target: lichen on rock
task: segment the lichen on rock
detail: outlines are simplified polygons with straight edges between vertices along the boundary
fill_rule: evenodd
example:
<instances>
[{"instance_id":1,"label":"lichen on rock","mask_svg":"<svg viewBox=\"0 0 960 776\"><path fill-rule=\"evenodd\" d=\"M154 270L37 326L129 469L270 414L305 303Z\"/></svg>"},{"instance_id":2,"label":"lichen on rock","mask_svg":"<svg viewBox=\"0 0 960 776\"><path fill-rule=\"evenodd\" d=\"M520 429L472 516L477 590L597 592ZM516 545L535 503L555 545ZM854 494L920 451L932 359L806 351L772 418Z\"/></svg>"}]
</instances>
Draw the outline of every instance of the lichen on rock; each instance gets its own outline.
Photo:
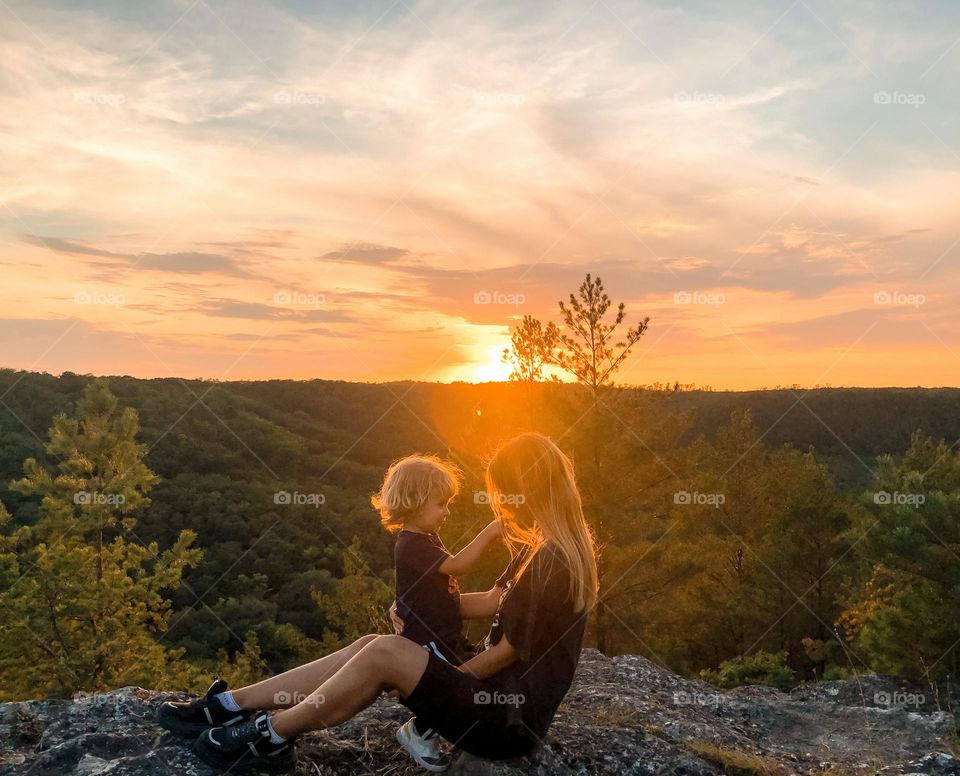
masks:
<instances>
[{"instance_id":1,"label":"lichen on rock","mask_svg":"<svg viewBox=\"0 0 960 776\"><path fill-rule=\"evenodd\" d=\"M763 686L720 690L700 681L680 677L639 656L605 657L594 650L584 650L575 680L539 752L521 760L494 763L458 754L450 776L512 776L516 774L647 774L659 776L711 776L727 773L754 774L856 774L960 776L960 761L949 752L957 732L952 699L929 699L928 694L893 677L869 675L850 680L809 684L787 693ZM194 758L187 739L177 738L158 727L154 720L160 702L185 695L127 687L110 692L76 697L0 704L0 775L108 774L112 776L207 776L213 772ZM393 734L410 712L396 701L384 698L336 729L309 734L300 741L298 774L385 773L397 776L422 773L399 748Z\"/></svg>"}]
</instances>

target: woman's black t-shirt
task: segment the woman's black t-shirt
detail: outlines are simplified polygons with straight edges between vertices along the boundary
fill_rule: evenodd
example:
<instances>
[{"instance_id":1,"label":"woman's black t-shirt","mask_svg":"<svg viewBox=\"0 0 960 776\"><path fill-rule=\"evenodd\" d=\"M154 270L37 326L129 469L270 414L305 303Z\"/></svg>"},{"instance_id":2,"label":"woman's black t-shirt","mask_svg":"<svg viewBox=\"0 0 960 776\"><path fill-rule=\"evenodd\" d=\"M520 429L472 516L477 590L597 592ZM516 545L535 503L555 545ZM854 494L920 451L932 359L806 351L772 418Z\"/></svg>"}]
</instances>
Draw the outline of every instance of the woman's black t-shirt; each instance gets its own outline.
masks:
<instances>
[{"instance_id":1,"label":"woman's black t-shirt","mask_svg":"<svg viewBox=\"0 0 960 776\"><path fill-rule=\"evenodd\" d=\"M396 592L397 613L404 623L402 635L421 645L429 646L433 642L445 654L455 654L462 641L462 620L460 610L460 588L456 577L439 573L438 569L450 556L437 534L402 530L398 535L395 546Z\"/></svg>"},{"instance_id":2,"label":"woman's black t-shirt","mask_svg":"<svg viewBox=\"0 0 960 776\"><path fill-rule=\"evenodd\" d=\"M510 711L510 722L521 727L538 739L543 739L559 705L570 686L579 659L587 618L585 611L575 612L569 592L570 573L566 563L553 542L547 542L537 551L521 574L511 581L505 578L521 564L512 564L500 581L506 588L486 642L487 647L494 646L504 637L519 654L518 660L491 677L489 681L501 687Z\"/></svg>"}]
</instances>

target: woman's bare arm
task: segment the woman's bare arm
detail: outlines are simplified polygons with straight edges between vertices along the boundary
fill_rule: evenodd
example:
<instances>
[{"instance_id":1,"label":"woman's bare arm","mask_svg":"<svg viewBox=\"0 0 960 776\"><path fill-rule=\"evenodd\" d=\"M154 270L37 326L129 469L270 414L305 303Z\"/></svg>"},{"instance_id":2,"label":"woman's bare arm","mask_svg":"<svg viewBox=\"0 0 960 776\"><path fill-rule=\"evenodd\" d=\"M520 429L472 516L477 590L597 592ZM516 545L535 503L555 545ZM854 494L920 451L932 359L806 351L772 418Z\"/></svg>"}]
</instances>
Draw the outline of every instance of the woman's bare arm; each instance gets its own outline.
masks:
<instances>
[{"instance_id":1,"label":"woman's bare arm","mask_svg":"<svg viewBox=\"0 0 960 776\"><path fill-rule=\"evenodd\" d=\"M504 635L497 644L483 651L460 666L459 669L480 679L485 679L497 673L519 659L519 653L508 642Z\"/></svg>"},{"instance_id":2,"label":"woman's bare arm","mask_svg":"<svg viewBox=\"0 0 960 776\"><path fill-rule=\"evenodd\" d=\"M462 619L481 619L493 617L497 610L502 592L502 588L495 586L488 591L462 594L460 598L460 611Z\"/></svg>"}]
</instances>

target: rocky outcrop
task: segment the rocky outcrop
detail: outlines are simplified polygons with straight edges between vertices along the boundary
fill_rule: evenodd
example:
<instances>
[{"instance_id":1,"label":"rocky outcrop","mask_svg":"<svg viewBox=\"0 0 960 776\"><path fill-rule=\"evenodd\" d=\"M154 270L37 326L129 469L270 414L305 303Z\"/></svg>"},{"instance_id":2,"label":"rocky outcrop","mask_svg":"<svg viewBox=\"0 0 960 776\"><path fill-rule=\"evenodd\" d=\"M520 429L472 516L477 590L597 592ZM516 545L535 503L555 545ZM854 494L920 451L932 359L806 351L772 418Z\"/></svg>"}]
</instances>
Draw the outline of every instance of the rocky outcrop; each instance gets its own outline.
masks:
<instances>
[{"instance_id":1,"label":"rocky outcrop","mask_svg":"<svg viewBox=\"0 0 960 776\"><path fill-rule=\"evenodd\" d=\"M637 656L606 657L585 649L574 684L554 722L546 745L532 759L492 764L464 756L455 761L451 774L650 774L684 776L723 774L858 774L960 776L960 761L951 755L957 744L954 699L938 698L891 677L867 676L856 680L805 685L788 694L760 685L722 692L702 682L681 678ZM194 759L187 740L175 738L153 722L159 702L180 695L127 687L116 691L72 699L0 704L0 774L147 776L170 774L206 776L212 772ZM410 713L398 702L385 698L337 729L307 735L301 742L298 774L421 774L396 744L393 731Z\"/></svg>"}]
</instances>

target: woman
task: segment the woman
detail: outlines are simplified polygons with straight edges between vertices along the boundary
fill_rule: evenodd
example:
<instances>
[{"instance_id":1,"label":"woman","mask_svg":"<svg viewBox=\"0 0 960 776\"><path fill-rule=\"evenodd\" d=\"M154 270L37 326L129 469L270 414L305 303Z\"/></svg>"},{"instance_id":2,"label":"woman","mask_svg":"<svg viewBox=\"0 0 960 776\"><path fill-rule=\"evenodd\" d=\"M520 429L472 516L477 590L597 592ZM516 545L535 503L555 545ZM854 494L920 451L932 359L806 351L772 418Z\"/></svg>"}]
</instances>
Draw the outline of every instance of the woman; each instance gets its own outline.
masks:
<instances>
[{"instance_id":1,"label":"woman","mask_svg":"<svg viewBox=\"0 0 960 776\"><path fill-rule=\"evenodd\" d=\"M491 505L514 552L505 593L484 612L470 613L495 617L482 652L456 668L403 637L370 635L329 656L233 692L229 709L211 701L214 686L204 699L185 704L167 704L168 716L222 725L206 729L195 741L194 750L203 761L220 767L251 766L287 771L296 762L292 742L303 732L337 726L374 702L382 692L396 690L401 701L436 732L468 753L496 760L528 754L544 738L558 706L571 683L580 653L588 611L596 603L597 579L593 540L584 518L571 460L546 436L527 432L501 445L488 465L485 477ZM248 719L250 710L282 709Z\"/></svg>"}]
</instances>

